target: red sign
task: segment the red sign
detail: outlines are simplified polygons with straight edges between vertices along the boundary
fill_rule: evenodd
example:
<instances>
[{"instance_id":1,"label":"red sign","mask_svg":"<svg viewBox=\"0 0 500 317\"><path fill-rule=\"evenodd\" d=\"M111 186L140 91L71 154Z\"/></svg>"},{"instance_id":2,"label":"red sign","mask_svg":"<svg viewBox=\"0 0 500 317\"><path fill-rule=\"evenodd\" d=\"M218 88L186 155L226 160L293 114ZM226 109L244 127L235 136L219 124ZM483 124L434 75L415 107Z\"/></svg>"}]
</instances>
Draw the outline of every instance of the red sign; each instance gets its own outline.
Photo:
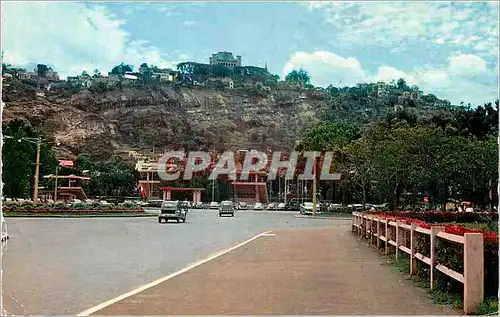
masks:
<instances>
[{"instance_id":1,"label":"red sign","mask_svg":"<svg viewBox=\"0 0 500 317\"><path fill-rule=\"evenodd\" d=\"M73 167L73 161L69 160L59 160L59 163L60 167Z\"/></svg>"}]
</instances>

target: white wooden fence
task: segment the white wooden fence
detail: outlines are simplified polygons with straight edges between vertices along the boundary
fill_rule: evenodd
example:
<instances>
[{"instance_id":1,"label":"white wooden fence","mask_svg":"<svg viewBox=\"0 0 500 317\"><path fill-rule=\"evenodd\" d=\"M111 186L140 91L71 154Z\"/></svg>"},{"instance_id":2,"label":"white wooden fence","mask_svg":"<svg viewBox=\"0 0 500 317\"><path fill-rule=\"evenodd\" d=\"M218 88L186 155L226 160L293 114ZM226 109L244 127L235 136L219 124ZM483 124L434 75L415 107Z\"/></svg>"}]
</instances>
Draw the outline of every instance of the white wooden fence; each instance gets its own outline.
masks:
<instances>
[{"instance_id":1,"label":"white wooden fence","mask_svg":"<svg viewBox=\"0 0 500 317\"><path fill-rule=\"evenodd\" d=\"M416 261L418 260L430 266L430 289L435 289L435 282L434 269L435 269L464 284L464 294L463 308L465 313L471 313L475 312L478 306L484 299L484 252L483 235L480 233L466 233L462 236L445 233L443 225L433 226L429 229L419 227L414 223L409 225L395 221L391 221L371 215L357 212L353 212L353 229L357 234L369 239L371 245L375 237L377 250L385 243L385 253L388 254L390 245L395 247L396 262L401 251L409 254L410 274L414 275L416 272ZM442 239L463 245L464 249L464 253L463 264L464 270L463 274L452 270L441 264L437 263L437 250L440 246L438 242ZM424 234L430 236L430 258L416 252L417 246L417 241L416 237L417 233ZM405 245L405 235L410 234L410 245ZM376 223L377 230L372 232L373 223ZM383 225L385 228L385 236L381 234Z\"/></svg>"}]
</instances>

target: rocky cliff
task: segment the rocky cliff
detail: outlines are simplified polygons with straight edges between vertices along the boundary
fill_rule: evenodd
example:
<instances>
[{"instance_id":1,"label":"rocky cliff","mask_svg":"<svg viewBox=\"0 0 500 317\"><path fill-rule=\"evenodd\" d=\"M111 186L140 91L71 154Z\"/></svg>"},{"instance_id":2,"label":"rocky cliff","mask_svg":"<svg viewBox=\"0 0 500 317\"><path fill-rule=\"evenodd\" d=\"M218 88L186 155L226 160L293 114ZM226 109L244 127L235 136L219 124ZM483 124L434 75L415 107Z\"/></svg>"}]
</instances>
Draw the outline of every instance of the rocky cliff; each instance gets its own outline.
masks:
<instances>
[{"instance_id":1,"label":"rocky cliff","mask_svg":"<svg viewBox=\"0 0 500 317\"><path fill-rule=\"evenodd\" d=\"M324 114L326 104L314 97L313 93L291 87L265 91L245 88L219 90L200 87L182 87L172 84L154 88L132 87L101 92L82 91L74 94L43 91L12 80L4 84L2 95L4 101L3 122L18 118L27 120L56 144L55 148L59 158L71 158L80 153L87 152L100 159L116 156L128 157L130 153L150 153L154 146L157 152L167 149L183 148L188 149L229 149L233 150L254 148L263 150L268 147L281 150L290 150L305 129L319 121Z\"/></svg>"}]
</instances>

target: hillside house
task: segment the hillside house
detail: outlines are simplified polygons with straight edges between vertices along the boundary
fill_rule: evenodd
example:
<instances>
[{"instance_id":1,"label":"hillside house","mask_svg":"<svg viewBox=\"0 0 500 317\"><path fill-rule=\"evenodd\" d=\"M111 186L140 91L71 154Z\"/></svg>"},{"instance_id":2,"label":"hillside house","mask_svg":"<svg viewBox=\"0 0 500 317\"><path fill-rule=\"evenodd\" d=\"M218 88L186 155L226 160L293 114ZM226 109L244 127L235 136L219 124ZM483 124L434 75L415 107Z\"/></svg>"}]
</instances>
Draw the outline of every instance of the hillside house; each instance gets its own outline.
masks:
<instances>
[{"instance_id":1,"label":"hillside house","mask_svg":"<svg viewBox=\"0 0 500 317\"><path fill-rule=\"evenodd\" d=\"M103 83L109 86L116 84L119 80L117 76L102 75L101 73L101 75L93 77L92 81L95 84Z\"/></svg>"},{"instance_id":2,"label":"hillside house","mask_svg":"<svg viewBox=\"0 0 500 317\"><path fill-rule=\"evenodd\" d=\"M51 68L49 67L45 75L45 78L49 81L59 81L59 77L58 73Z\"/></svg>"},{"instance_id":3,"label":"hillside house","mask_svg":"<svg viewBox=\"0 0 500 317\"><path fill-rule=\"evenodd\" d=\"M235 59L232 53L233 52L219 52L215 54L212 54L211 58L210 56L209 58L209 64L212 65L218 65L233 68L236 66L241 66L241 56L237 55Z\"/></svg>"},{"instance_id":4,"label":"hillside house","mask_svg":"<svg viewBox=\"0 0 500 317\"><path fill-rule=\"evenodd\" d=\"M24 70L17 72L17 78L21 80L37 80L38 78L38 73L36 72L28 72Z\"/></svg>"},{"instance_id":5,"label":"hillside house","mask_svg":"<svg viewBox=\"0 0 500 317\"><path fill-rule=\"evenodd\" d=\"M224 85L225 88L229 89L233 89L234 87L234 81L230 78L224 78L221 80Z\"/></svg>"},{"instance_id":6,"label":"hillside house","mask_svg":"<svg viewBox=\"0 0 500 317\"><path fill-rule=\"evenodd\" d=\"M216 88L233 89L234 87L234 83L232 79L227 77L225 78L210 78L205 82L205 86L211 88Z\"/></svg>"}]
</instances>

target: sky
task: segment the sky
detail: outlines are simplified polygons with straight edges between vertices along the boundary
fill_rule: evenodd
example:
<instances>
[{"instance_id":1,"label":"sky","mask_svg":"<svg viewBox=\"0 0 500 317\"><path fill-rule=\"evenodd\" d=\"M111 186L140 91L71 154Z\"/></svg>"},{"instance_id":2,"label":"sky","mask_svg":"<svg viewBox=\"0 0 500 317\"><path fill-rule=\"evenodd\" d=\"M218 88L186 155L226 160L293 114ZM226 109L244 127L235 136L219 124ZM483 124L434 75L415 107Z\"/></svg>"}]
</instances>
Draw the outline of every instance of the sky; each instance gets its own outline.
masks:
<instances>
[{"instance_id":1,"label":"sky","mask_svg":"<svg viewBox=\"0 0 500 317\"><path fill-rule=\"evenodd\" d=\"M290 70L303 68L310 74L313 85L325 87L331 85L338 87L404 78L408 85L417 85L427 94L431 93L454 104L461 103L479 105L499 99L499 7L497 2L330 2L324 1L280 2L57 2L2 2L2 46L5 62L30 69L38 63L48 64L63 77L80 74L84 70L92 73L95 68L105 73L121 62L132 64L137 69L142 62L161 67L175 67L181 60L208 63L209 55L221 51L229 51L242 56L242 64L263 67L267 64L269 71L283 78Z\"/></svg>"}]
</instances>

